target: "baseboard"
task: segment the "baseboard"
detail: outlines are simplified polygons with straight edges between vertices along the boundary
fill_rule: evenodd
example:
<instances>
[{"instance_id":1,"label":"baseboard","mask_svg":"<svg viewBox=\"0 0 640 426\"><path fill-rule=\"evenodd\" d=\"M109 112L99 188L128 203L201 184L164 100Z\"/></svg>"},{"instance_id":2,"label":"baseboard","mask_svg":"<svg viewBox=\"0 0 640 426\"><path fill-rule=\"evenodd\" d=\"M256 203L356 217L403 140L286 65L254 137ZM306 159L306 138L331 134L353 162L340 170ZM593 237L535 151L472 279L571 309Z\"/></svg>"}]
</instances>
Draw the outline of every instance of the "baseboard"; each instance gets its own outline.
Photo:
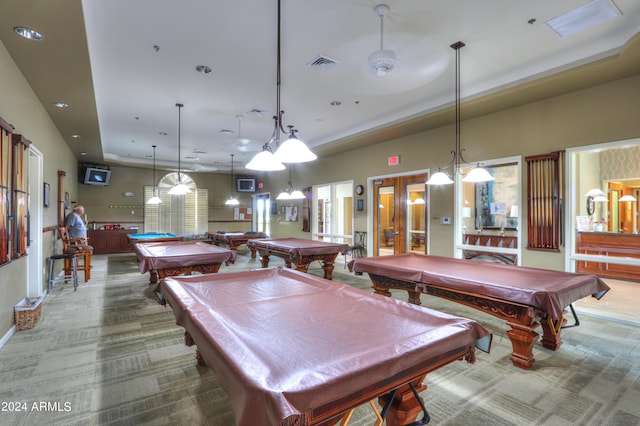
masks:
<instances>
[{"instance_id":1,"label":"baseboard","mask_svg":"<svg viewBox=\"0 0 640 426\"><path fill-rule=\"evenodd\" d=\"M11 337L15 334L16 330L16 328L14 324L0 340L0 348L2 348L6 342L8 342Z\"/></svg>"}]
</instances>

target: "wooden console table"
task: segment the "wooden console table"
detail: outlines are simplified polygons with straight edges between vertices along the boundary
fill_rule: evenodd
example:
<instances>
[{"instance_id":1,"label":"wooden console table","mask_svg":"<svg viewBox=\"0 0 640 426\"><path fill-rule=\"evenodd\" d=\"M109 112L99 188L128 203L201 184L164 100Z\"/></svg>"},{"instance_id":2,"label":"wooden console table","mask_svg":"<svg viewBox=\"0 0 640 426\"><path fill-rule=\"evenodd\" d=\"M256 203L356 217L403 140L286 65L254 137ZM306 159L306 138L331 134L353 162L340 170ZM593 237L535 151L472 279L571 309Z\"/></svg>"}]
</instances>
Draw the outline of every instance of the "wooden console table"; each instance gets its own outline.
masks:
<instances>
[{"instance_id":1,"label":"wooden console table","mask_svg":"<svg viewBox=\"0 0 640 426\"><path fill-rule=\"evenodd\" d=\"M88 230L87 235L89 239L89 243L94 249L93 254L102 254L125 253L131 252L131 248L127 238L127 234L134 234L138 232L136 229L117 229L113 230Z\"/></svg>"}]
</instances>

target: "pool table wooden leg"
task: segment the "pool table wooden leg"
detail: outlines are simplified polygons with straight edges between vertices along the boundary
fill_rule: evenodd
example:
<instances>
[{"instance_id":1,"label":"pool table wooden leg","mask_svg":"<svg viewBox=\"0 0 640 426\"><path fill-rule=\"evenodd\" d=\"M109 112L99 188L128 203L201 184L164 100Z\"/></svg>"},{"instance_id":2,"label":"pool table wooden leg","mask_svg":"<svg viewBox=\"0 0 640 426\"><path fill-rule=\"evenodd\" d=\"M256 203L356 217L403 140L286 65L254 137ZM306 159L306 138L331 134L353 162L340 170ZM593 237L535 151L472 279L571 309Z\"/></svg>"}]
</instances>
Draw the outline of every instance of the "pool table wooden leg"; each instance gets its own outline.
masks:
<instances>
[{"instance_id":1,"label":"pool table wooden leg","mask_svg":"<svg viewBox=\"0 0 640 426\"><path fill-rule=\"evenodd\" d=\"M266 254L260 253L261 260L261 264L262 268L267 268L269 264L269 254Z\"/></svg>"},{"instance_id":2,"label":"pool table wooden leg","mask_svg":"<svg viewBox=\"0 0 640 426\"><path fill-rule=\"evenodd\" d=\"M334 262L325 260L322 265L324 272L324 278L330 280L332 280L332 275L334 268Z\"/></svg>"},{"instance_id":3,"label":"pool table wooden leg","mask_svg":"<svg viewBox=\"0 0 640 426\"><path fill-rule=\"evenodd\" d=\"M563 342L561 337L561 333L562 327L566 321L561 314L559 320L554 320L548 316L540 321L541 323L543 331L542 344L544 348L550 349L555 351L559 349Z\"/></svg>"},{"instance_id":4,"label":"pool table wooden leg","mask_svg":"<svg viewBox=\"0 0 640 426\"><path fill-rule=\"evenodd\" d=\"M539 337L538 333L533 330L539 325L536 321L530 325L516 323L507 321L507 324L512 328L506 332L511 341L513 350L510 358L514 366L524 369L530 369L534 362L533 348Z\"/></svg>"}]
</instances>

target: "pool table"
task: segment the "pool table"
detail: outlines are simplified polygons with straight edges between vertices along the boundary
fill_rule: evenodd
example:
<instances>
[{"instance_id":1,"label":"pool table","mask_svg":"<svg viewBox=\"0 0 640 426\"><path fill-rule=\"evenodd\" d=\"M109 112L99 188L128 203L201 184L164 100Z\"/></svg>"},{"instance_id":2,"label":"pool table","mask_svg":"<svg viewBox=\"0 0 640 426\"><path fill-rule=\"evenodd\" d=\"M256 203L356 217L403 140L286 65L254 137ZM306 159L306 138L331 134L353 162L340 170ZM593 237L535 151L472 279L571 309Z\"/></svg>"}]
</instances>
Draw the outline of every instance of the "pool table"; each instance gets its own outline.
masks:
<instances>
[{"instance_id":1,"label":"pool table","mask_svg":"<svg viewBox=\"0 0 640 426\"><path fill-rule=\"evenodd\" d=\"M142 274L150 272L150 284L156 283L160 279L170 276L181 275L189 275L194 272L204 273L217 273L223 263L227 264L235 262L236 252L206 243L197 241L164 241L166 242L136 243L133 249L139 260L139 269Z\"/></svg>"},{"instance_id":2,"label":"pool table","mask_svg":"<svg viewBox=\"0 0 640 426\"><path fill-rule=\"evenodd\" d=\"M138 243L143 242L156 242L177 241L181 241L183 238L170 233L138 233L136 234L127 234L127 236L129 243L132 248Z\"/></svg>"},{"instance_id":3,"label":"pool table","mask_svg":"<svg viewBox=\"0 0 640 426\"><path fill-rule=\"evenodd\" d=\"M492 335L475 321L423 308L283 267L208 275L170 277L160 281L159 290L165 303L171 307L177 323L185 329L185 344L197 346L196 357L199 363L210 367L227 393L235 415L236 424L258 426L291 425L332 425L349 416L352 409L377 398L386 406L387 425L404 425L412 422L422 412L428 418L424 402L418 393L426 389L423 380L428 373L458 360L475 361L475 347L489 351Z\"/></svg>"},{"instance_id":4,"label":"pool table","mask_svg":"<svg viewBox=\"0 0 640 426\"><path fill-rule=\"evenodd\" d=\"M262 232L221 232L207 232L207 237L211 239L212 243L216 245L225 245L232 250L236 250L240 246L247 243L250 239L262 239L267 238L266 234ZM256 249L252 247L249 247L251 254L251 258L256 258Z\"/></svg>"},{"instance_id":5,"label":"pool table","mask_svg":"<svg viewBox=\"0 0 640 426\"><path fill-rule=\"evenodd\" d=\"M504 320L511 329L506 332L514 348L510 360L517 367L529 370L534 362L533 347L539 337L535 329L541 324L543 331L542 346L552 350L558 350L562 344L561 331L566 322L564 317L565 309L578 299L589 296L599 299L610 289L598 276L471 260L467 260L411 253L407 254L353 259L348 265L349 269L357 274L368 273L376 293L390 297L390 289L407 290L410 303L420 305L420 293L444 298L474 308Z\"/></svg>"},{"instance_id":6,"label":"pool table","mask_svg":"<svg viewBox=\"0 0 640 426\"><path fill-rule=\"evenodd\" d=\"M314 261L321 261L324 272L324 278L331 280L334 267L335 260L340 253L344 254L350 249L348 244L328 242L296 238L278 238L274 239L254 239L247 242L249 248L257 250L261 257L261 264L264 269L269 266L269 257L273 255L284 259L286 266L290 268L293 264L298 271L307 272L309 264Z\"/></svg>"}]
</instances>

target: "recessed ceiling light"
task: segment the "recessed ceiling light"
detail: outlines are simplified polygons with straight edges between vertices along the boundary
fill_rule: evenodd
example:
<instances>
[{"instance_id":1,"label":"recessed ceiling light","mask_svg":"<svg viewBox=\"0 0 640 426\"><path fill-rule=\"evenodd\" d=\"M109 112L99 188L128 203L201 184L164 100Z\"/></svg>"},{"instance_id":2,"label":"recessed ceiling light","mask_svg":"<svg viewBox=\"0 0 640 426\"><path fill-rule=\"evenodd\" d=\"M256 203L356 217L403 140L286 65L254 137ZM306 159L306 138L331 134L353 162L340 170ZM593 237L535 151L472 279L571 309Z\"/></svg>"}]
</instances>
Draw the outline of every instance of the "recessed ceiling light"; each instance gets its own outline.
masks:
<instances>
[{"instance_id":1,"label":"recessed ceiling light","mask_svg":"<svg viewBox=\"0 0 640 426\"><path fill-rule=\"evenodd\" d=\"M85 156L88 154L85 152L81 152L80 154L81 156Z\"/></svg>"},{"instance_id":2,"label":"recessed ceiling light","mask_svg":"<svg viewBox=\"0 0 640 426\"><path fill-rule=\"evenodd\" d=\"M195 69L196 71L203 74L207 74L211 73L212 69L210 67L203 65L199 65L195 67Z\"/></svg>"},{"instance_id":3,"label":"recessed ceiling light","mask_svg":"<svg viewBox=\"0 0 640 426\"><path fill-rule=\"evenodd\" d=\"M235 131L230 129L226 129L224 128L220 130L219 133L223 134L227 134L231 135L235 134Z\"/></svg>"},{"instance_id":4,"label":"recessed ceiling light","mask_svg":"<svg viewBox=\"0 0 640 426\"><path fill-rule=\"evenodd\" d=\"M63 108L61 109L68 108L69 108L69 104L63 103L65 102L55 102L53 105L58 108Z\"/></svg>"},{"instance_id":5,"label":"recessed ceiling light","mask_svg":"<svg viewBox=\"0 0 640 426\"><path fill-rule=\"evenodd\" d=\"M563 38L591 28L621 15L620 10L609 0L594 0L584 5L557 17L548 20L546 24Z\"/></svg>"},{"instance_id":6,"label":"recessed ceiling light","mask_svg":"<svg viewBox=\"0 0 640 426\"><path fill-rule=\"evenodd\" d=\"M78 134L71 134L70 137L76 139L80 138L82 136Z\"/></svg>"},{"instance_id":7,"label":"recessed ceiling light","mask_svg":"<svg viewBox=\"0 0 640 426\"><path fill-rule=\"evenodd\" d=\"M332 106L340 106L342 102L338 100L333 100L335 101L331 101L330 104Z\"/></svg>"},{"instance_id":8,"label":"recessed ceiling light","mask_svg":"<svg viewBox=\"0 0 640 426\"><path fill-rule=\"evenodd\" d=\"M44 39L44 36L40 33L35 30L29 28L23 27L15 27L14 30L20 36L30 40L40 41L40 40Z\"/></svg>"}]
</instances>

